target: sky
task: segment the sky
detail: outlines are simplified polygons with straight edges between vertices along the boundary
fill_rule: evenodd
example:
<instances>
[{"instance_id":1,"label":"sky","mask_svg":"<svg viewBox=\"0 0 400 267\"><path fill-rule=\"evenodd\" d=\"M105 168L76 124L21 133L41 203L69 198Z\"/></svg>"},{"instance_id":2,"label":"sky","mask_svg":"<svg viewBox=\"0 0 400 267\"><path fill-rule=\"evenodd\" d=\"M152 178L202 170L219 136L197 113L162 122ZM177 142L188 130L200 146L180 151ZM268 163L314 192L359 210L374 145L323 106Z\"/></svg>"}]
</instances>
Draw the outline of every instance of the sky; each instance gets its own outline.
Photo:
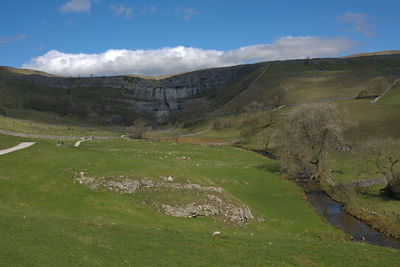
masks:
<instances>
[{"instance_id":1,"label":"sky","mask_svg":"<svg viewBox=\"0 0 400 267\"><path fill-rule=\"evenodd\" d=\"M150 75L160 75L213 67L219 67L273 60L325 57L334 57L365 52L400 49L400 1L396 0L341 1L285 0L278 1L256 0L237 1L213 0L76 0L1 0L0 5L0 65L35 69L58 75L76 76L133 74Z\"/></svg>"}]
</instances>

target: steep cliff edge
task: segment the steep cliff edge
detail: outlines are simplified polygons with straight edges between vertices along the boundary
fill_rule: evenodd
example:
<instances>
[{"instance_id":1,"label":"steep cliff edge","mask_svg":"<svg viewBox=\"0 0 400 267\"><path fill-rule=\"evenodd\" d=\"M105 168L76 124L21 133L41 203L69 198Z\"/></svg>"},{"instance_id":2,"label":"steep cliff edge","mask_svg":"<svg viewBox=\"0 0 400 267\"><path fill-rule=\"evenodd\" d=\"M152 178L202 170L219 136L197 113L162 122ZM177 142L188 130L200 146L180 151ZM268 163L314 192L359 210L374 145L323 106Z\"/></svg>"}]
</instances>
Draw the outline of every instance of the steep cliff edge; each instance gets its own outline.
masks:
<instances>
[{"instance_id":1,"label":"steep cliff edge","mask_svg":"<svg viewBox=\"0 0 400 267\"><path fill-rule=\"evenodd\" d=\"M0 79L3 81L17 81L29 87L32 91L52 89L66 96L73 95L75 90L83 90L86 88L93 92L94 99L96 94L101 94L102 99L113 103L112 105L117 106L128 111L141 112L148 112L154 115L159 121L163 121L174 111L184 111L189 104L197 97L216 88L221 85L227 83L237 80L262 67L265 63L243 65L232 67L208 69L176 75L163 79L149 79L137 77L127 76L91 77L54 77L35 74L27 75L16 73L10 74L4 71L0 73ZM108 88L111 90L106 90L92 91L95 88ZM79 104L70 99L71 105ZM111 89L117 89L118 93Z\"/></svg>"},{"instance_id":2,"label":"steep cliff edge","mask_svg":"<svg viewBox=\"0 0 400 267\"><path fill-rule=\"evenodd\" d=\"M400 54L343 58L327 58L275 61L229 67L200 70L161 78L153 78L129 76L85 77L59 77L37 71L0 67L0 113L23 118L29 118L29 112L33 110L41 112L54 112L62 116L77 116L84 120L89 119L99 122L108 122L129 124L138 117L154 118L161 123L173 117L180 119L182 114L200 117L199 113L208 113L218 109L227 112L237 112L252 103L264 106L276 105L276 95L282 95L279 102L285 104L315 101L326 98L343 97L355 97L373 78L385 79L390 82L400 75Z\"/></svg>"}]
</instances>

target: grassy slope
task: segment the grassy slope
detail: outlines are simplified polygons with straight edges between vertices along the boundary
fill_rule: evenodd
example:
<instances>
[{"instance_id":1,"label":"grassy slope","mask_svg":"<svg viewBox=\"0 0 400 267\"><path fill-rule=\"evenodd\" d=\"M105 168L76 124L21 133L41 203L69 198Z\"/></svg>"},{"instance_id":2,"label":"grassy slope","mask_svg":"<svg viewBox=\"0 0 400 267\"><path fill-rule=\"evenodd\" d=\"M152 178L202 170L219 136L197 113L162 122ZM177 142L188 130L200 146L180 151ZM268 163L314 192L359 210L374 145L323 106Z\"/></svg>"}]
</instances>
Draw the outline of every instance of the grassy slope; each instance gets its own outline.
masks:
<instances>
[{"instance_id":1,"label":"grassy slope","mask_svg":"<svg viewBox=\"0 0 400 267\"><path fill-rule=\"evenodd\" d=\"M385 66L381 61L374 66L361 61L341 66L326 64L322 67L331 70L326 73L318 74L311 70L304 70L303 74L297 74L297 77L282 79L288 66L279 66L280 70L274 74L268 73L259 80L260 85L265 86L274 79L282 83L281 88L287 87L291 83L296 85L286 93L286 100L294 96L300 101L306 102L312 100L330 97L356 96L358 91L369 84L365 82L377 77L381 77L382 73L377 72L375 68ZM361 144L371 138L385 138L389 137L400 138L400 84L396 84L382 99L373 104L368 100L353 100L336 102L340 109L346 110L353 121L357 122L358 126L349 130L346 135L350 141ZM386 185L381 185L349 193L345 195L336 195L339 199L347 204L350 211L382 230L400 237L399 219L400 215L400 202L380 196L379 190ZM222 121L229 126L221 130L216 129L191 139L190 142L206 142L206 140L231 141L239 139L241 131L253 126L245 123L251 116L265 117L262 111L252 111L235 115L218 117L214 121ZM336 153L332 156L331 168L335 170L342 170L345 174L334 174L333 177L336 183L349 183L357 180L356 171L358 154ZM271 90L257 88L257 86L226 109L235 108L235 105L242 106L258 96L269 94ZM263 149L262 137L265 133L263 129L255 135L247 138L241 142L242 146L259 149ZM312 76L309 72L319 75L331 76L331 82L321 83L313 83L314 78L300 78L305 75ZM289 108L275 112L279 121L283 118L279 114L289 112ZM398 64L398 62L386 60L389 64ZM386 77L390 84L394 77ZM302 68L302 66L289 66L293 69L297 68ZM274 72L273 67L270 72Z\"/></svg>"},{"instance_id":2,"label":"grassy slope","mask_svg":"<svg viewBox=\"0 0 400 267\"><path fill-rule=\"evenodd\" d=\"M281 104L296 103L301 103L336 97L355 97L362 89L366 89L371 80L380 77L390 82L395 78L384 73L382 69L392 72L398 71L397 67L400 66L400 60L388 57L382 60L376 60L369 58L351 61L347 63L330 63L322 61L318 65L305 63L300 61L293 64L281 64L273 63L266 73L256 82L254 87L239 96L234 98L250 86L251 82L265 69L264 65L241 79L221 86L215 90L208 92L202 96L208 99L208 102L212 108L217 108L218 112L234 111L244 107L255 101L263 105L271 105L273 97L280 91L285 91ZM101 122L103 118L117 113L128 117L127 111L121 108L119 103L109 99L116 98L121 98L124 93L122 89L104 88L77 88L70 90L51 88L38 88L32 85L16 80L0 80L0 113L3 108L8 115L20 118L36 120L52 123L56 121L63 122L79 121L79 115L85 107L90 107L87 113L98 113L101 117L89 119L94 122ZM61 106L70 101L80 105L76 110L65 115L47 111L34 111L25 107L30 106L31 99L46 95L47 100L52 99L58 103L57 107ZM11 75L15 73L26 74L38 73L27 70L23 70L1 67L0 73ZM114 110L104 110L105 106L114 107ZM232 99L235 100L228 105L223 106ZM63 108L55 112L62 112Z\"/></svg>"},{"instance_id":3,"label":"grassy slope","mask_svg":"<svg viewBox=\"0 0 400 267\"><path fill-rule=\"evenodd\" d=\"M245 152L230 148L207 148L184 144L175 145L160 143L115 141L89 142L77 150L70 147L56 148L53 141L41 141L33 147L0 158L0 218L0 231L2 251L0 256L6 263L16 259L16 265L33 264L51 264L62 262L70 264L106 264L112 261L116 264L155 264L161 262L168 264L184 264L231 263L261 264L336 265L351 262L361 265L393 265L398 263L398 252L364 245L342 242L343 234L331 228L320 220L301 199L301 195L295 186L278 178L273 172L276 168L274 163ZM149 177L168 175L221 185L235 196L249 205L257 215L266 218L266 223L252 222L246 229L238 229L213 219L199 218L193 220L168 217L158 213L153 207L141 204L147 198L141 194L130 196L122 196L111 193L96 193L72 182L73 171L87 169L91 174L100 175L133 173ZM243 95L225 110L233 110L256 99L266 104L277 88L287 89L283 103L305 102L328 97L355 96L366 82L383 74L379 70L384 64L372 62L338 66L327 64L322 66L328 72L320 72L313 66L276 66L256 83L254 89ZM349 133L352 138L362 140L374 135L400 137L399 97L400 87L396 87L374 106L367 101L349 101L337 102L340 107L348 109L351 116L359 122L359 128ZM377 195L379 186L353 195L353 207L369 208L385 215L381 218L397 225L399 202L383 199ZM217 130L213 130L200 136L181 139L188 142L229 141L235 140L242 129L235 126ZM345 174L334 178L339 182L348 182L354 180L354 162L351 157L339 155L337 164L345 170ZM223 101L232 97L231 93L241 91L258 73L254 72L229 92L224 88L211 98ZM171 151L191 156L193 162L183 162L172 159L162 160L158 157ZM47 132L46 125L31 126L18 122L9 129L16 127L22 131ZM7 148L19 143L22 139L0 135L0 147ZM202 124L182 131L188 133L205 129L213 119L209 119ZM263 146L257 136L250 139L246 145L258 148ZM238 123L250 113L222 117ZM210 232L223 229L222 234L216 241L211 239ZM66 129L61 126L50 129L59 134ZM389 83L394 77L387 77ZM276 113L288 112L284 109ZM86 129L79 129L86 134Z\"/></svg>"},{"instance_id":4,"label":"grassy slope","mask_svg":"<svg viewBox=\"0 0 400 267\"><path fill-rule=\"evenodd\" d=\"M356 54L343 57L343 58L347 58L358 57L365 56L382 55L395 54L399 54L400 52L400 50L388 50L384 51L372 52L366 53Z\"/></svg>"},{"instance_id":5,"label":"grassy slope","mask_svg":"<svg viewBox=\"0 0 400 267\"><path fill-rule=\"evenodd\" d=\"M120 107L120 102L111 99L121 98L124 93L124 89L108 88L75 88L71 90L67 90L62 88L50 88L38 87L20 80L14 79L8 79L6 80L0 80L0 107L5 110L8 116L50 123L85 123L98 124L104 121L102 116L106 117L115 114L120 114L124 115L127 111ZM53 107L41 111L30 108L31 100L39 98L48 103L53 103ZM70 101L76 105L73 111L67 110L72 108L63 107ZM97 112L100 116L91 119L87 114ZM82 112L77 109L85 109L86 114L84 120L80 115ZM106 107L113 107L111 109Z\"/></svg>"},{"instance_id":6,"label":"grassy slope","mask_svg":"<svg viewBox=\"0 0 400 267\"><path fill-rule=\"evenodd\" d=\"M315 64L298 63L287 65L273 63L266 73L257 81L252 89L247 91L223 109L227 111L240 109L254 101L260 102L262 105L272 104L272 99L279 91L283 91L284 95L281 104L302 103L315 101L323 99L342 97L356 97L360 91L369 87L370 82L374 79L379 77L386 80L391 83L394 78L385 74L381 69L387 67L388 62L393 65L400 66L400 60L388 58L384 60L378 61L372 59L368 59L343 63L334 63L322 62L318 64L324 71L320 71Z\"/></svg>"},{"instance_id":7,"label":"grassy slope","mask_svg":"<svg viewBox=\"0 0 400 267\"><path fill-rule=\"evenodd\" d=\"M117 137L121 135L126 133L126 129L123 127L88 127L65 125L52 125L27 121L20 120L2 116L0 115L0 130L12 131L22 133L35 134L42 135L65 136L92 137L91 136L99 137L104 136L113 136Z\"/></svg>"},{"instance_id":8,"label":"grassy slope","mask_svg":"<svg viewBox=\"0 0 400 267\"><path fill-rule=\"evenodd\" d=\"M0 258L3 265L53 265L62 263L66 265L132 265L202 265L206 264L229 265L337 265L351 263L362 266L382 264L391 265L398 263L399 251L343 241L344 234L322 221L302 199L300 191L294 184L280 179L273 173L276 169L275 163L248 152L228 147L206 148L197 145L124 141L96 141L84 143L79 149L74 149L71 142L62 148L43 140L30 148L0 157L0 237ZM73 171L86 170L93 175L127 174L132 172L139 176L154 177L169 175L204 183L221 185L234 196L250 206L256 216L265 218L265 222L251 222L243 229L209 218L184 219L163 215L151 206L142 204L144 194L124 195L108 192L93 192L82 185L72 183ZM168 151L191 157L192 161L180 161L173 157L160 161L159 155L168 155ZM19 138L0 136L1 143L20 141ZM210 234L216 230L221 231L221 235L213 239Z\"/></svg>"},{"instance_id":9,"label":"grassy slope","mask_svg":"<svg viewBox=\"0 0 400 267\"><path fill-rule=\"evenodd\" d=\"M14 68L5 66L0 66L0 74L10 75L41 75L50 77L54 75L52 75L45 72L29 69Z\"/></svg>"},{"instance_id":10,"label":"grassy slope","mask_svg":"<svg viewBox=\"0 0 400 267\"><path fill-rule=\"evenodd\" d=\"M348 135L354 141L363 142L372 137L379 138L385 138L390 137L400 139L400 86L396 85L391 91L375 104L371 104L367 102L358 104L346 103L345 105L349 110L354 119L359 122L358 128L351 131ZM334 193L338 199L347 204L349 211L378 228L393 235L400 237L400 202L386 197L378 191L386 186L384 185L379 185L353 191L351 190L344 194ZM344 174L334 174L334 180L338 183L344 184L358 180L357 175L358 155L355 151L353 154L338 153L334 155L334 160L332 163L332 168L338 170L342 170ZM382 176L378 175L370 178L379 178Z\"/></svg>"}]
</instances>

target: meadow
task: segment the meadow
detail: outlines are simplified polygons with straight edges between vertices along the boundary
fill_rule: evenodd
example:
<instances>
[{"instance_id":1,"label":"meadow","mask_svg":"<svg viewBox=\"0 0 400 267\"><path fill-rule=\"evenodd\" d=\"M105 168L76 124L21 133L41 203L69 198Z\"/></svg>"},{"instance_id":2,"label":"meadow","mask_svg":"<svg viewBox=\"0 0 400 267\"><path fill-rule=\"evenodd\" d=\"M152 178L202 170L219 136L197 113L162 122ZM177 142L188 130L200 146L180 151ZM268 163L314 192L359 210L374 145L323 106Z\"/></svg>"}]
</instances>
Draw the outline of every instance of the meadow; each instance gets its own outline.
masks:
<instances>
[{"instance_id":1,"label":"meadow","mask_svg":"<svg viewBox=\"0 0 400 267\"><path fill-rule=\"evenodd\" d=\"M65 147L58 146L51 140L40 139L30 148L5 155L0 158L0 247L1 266L40 265L127 265L316 265L321 266L353 264L361 266L396 265L400 255L397 250L348 241L350 237L332 227L314 212L311 206L305 202L303 191L293 183L279 177L278 166L275 162L250 152L230 147L209 147L181 143L122 140L97 140L85 142L78 148L73 148L73 142L66 142ZM153 205L149 205L147 200L156 199L162 201L163 194L154 193L154 197L145 191L122 195L114 192L92 191L84 185L74 182L74 173L84 171L94 176L129 175L156 179L161 176L170 175L181 181L190 181L205 185L221 186L234 198L250 207L254 216L263 220L252 220L242 227L213 217L183 218L172 217L162 213ZM0 135L0 144L11 146L26 139ZM174 196L180 199L188 197L183 194ZM191 160L179 160L183 155ZM215 231L221 231L220 235L211 235Z\"/></svg>"}]
</instances>

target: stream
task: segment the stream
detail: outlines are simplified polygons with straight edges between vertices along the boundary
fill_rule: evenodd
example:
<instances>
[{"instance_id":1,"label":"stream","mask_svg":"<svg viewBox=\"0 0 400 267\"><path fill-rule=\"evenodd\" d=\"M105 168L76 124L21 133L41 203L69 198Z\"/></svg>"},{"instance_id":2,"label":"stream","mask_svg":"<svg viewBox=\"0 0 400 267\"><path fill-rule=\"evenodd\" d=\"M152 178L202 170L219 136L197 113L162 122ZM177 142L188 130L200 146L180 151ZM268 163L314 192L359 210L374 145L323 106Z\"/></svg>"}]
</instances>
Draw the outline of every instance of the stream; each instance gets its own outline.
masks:
<instances>
[{"instance_id":1,"label":"stream","mask_svg":"<svg viewBox=\"0 0 400 267\"><path fill-rule=\"evenodd\" d=\"M316 183L303 183L299 181L295 183L304 189L307 196L307 200L315 209L317 213L325 217L332 226L337 227L346 233L351 235L355 240L360 242L362 241L370 244L398 249L400 249L400 240L389 237L381 233L364 223L359 219L347 212L343 206L331 198L325 191L321 190L320 185ZM260 150L250 150L274 160L278 159L273 154Z\"/></svg>"},{"instance_id":2,"label":"stream","mask_svg":"<svg viewBox=\"0 0 400 267\"><path fill-rule=\"evenodd\" d=\"M375 245L400 249L400 241L386 236L367 225L349 213L338 203L332 199L324 191L318 190L306 192L308 202L316 209L317 213L325 217L332 226L340 228L344 232L349 234L357 241L363 241Z\"/></svg>"}]
</instances>

